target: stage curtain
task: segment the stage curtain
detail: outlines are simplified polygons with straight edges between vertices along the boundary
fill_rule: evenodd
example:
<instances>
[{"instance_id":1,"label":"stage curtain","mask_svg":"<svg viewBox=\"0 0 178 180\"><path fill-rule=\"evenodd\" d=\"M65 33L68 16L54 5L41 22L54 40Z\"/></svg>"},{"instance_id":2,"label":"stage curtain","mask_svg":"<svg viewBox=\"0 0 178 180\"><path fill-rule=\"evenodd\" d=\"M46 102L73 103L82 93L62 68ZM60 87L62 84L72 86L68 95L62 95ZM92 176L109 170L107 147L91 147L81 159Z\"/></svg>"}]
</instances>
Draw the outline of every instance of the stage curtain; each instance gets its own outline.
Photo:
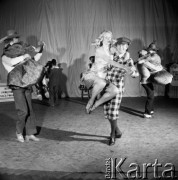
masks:
<instances>
[{"instance_id":1,"label":"stage curtain","mask_svg":"<svg viewBox=\"0 0 178 180\"><path fill-rule=\"evenodd\" d=\"M115 38L125 36L131 39L132 43L129 50L134 61L136 61L138 57L137 52L144 47L148 46L153 40L156 40L162 60L163 65L178 61L177 28L177 19L173 1L165 0L0 0L0 38L4 37L8 29L14 29L19 32L23 41L26 41L36 46L38 40L43 40L46 44L45 50L40 61L44 66L48 60L55 58L61 66L61 77L59 77L61 84L61 89L65 95L66 93L71 97L80 97L80 91L78 87L80 83L79 77L81 72L85 70L87 66L89 56L94 55L94 49L91 44L103 30L108 30L112 31ZM124 96L140 96L144 95L144 91L139 82L139 78L133 79L127 75L126 80L126 90ZM0 78L1 82L6 82L6 78L7 74L0 61ZM164 86L156 86L156 95L164 95ZM3 44L0 44L0 51L2 55Z\"/></svg>"}]
</instances>

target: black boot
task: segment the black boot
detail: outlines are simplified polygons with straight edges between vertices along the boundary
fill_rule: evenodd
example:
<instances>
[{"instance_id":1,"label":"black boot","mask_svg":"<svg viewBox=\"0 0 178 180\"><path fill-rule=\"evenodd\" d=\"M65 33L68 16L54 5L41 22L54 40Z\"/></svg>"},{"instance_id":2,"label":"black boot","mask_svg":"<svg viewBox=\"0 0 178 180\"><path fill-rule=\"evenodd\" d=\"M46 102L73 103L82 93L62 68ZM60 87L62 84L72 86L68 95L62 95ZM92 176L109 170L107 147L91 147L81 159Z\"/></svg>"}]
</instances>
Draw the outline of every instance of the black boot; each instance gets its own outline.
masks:
<instances>
[{"instance_id":1,"label":"black boot","mask_svg":"<svg viewBox=\"0 0 178 180\"><path fill-rule=\"evenodd\" d=\"M111 128L111 134L109 140L109 144L110 146L114 145L116 140L115 136L116 126L116 122L114 120L110 120Z\"/></svg>"},{"instance_id":2,"label":"black boot","mask_svg":"<svg viewBox=\"0 0 178 180\"><path fill-rule=\"evenodd\" d=\"M116 140L114 135L114 137L111 136L109 139L109 144L110 146L114 145Z\"/></svg>"},{"instance_id":3,"label":"black boot","mask_svg":"<svg viewBox=\"0 0 178 180\"><path fill-rule=\"evenodd\" d=\"M122 133L119 128L117 124L117 120L115 120L116 122L115 136L117 138L121 138L122 134Z\"/></svg>"},{"instance_id":4,"label":"black boot","mask_svg":"<svg viewBox=\"0 0 178 180\"><path fill-rule=\"evenodd\" d=\"M117 138L121 138L122 137L122 133L116 133L115 137Z\"/></svg>"}]
</instances>

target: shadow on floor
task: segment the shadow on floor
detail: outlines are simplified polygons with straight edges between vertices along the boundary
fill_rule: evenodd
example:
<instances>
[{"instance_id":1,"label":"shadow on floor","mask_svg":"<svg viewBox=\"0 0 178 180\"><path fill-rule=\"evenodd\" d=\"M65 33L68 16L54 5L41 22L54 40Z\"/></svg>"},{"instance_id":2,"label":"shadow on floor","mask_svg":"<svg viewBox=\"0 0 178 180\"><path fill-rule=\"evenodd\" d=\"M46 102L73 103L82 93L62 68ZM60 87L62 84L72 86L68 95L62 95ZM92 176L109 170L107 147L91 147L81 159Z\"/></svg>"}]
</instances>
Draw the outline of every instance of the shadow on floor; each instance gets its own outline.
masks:
<instances>
[{"instance_id":1,"label":"shadow on floor","mask_svg":"<svg viewBox=\"0 0 178 180\"><path fill-rule=\"evenodd\" d=\"M103 136L91 134L80 133L71 131L67 131L60 129L51 129L44 127L39 127L38 125L37 130L37 135L38 135L42 138L51 140L60 141L82 141L89 142L87 141L97 142L95 141L100 142L106 144L108 144L108 136ZM94 139L96 138L106 138L104 139Z\"/></svg>"},{"instance_id":2,"label":"shadow on floor","mask_svg":"<svg viewBox=\"0 0 178 180\"><path fill-rule=\"evenodd\" d=\"M129 114L143 118L143 113L144 112L140 111L127 107L121 106L120 109L122 111Z\"/></svg>"}]
</instances>

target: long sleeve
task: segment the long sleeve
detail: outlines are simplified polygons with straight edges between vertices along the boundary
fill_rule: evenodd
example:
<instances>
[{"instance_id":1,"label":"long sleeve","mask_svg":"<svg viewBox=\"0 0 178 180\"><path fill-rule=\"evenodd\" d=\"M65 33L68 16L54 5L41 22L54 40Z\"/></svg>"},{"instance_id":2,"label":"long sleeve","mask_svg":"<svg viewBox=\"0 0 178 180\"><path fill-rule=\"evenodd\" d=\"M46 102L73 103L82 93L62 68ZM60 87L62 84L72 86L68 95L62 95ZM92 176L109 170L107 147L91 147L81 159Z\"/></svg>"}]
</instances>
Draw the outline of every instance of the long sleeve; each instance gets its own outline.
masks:
<instances>
[{"instance_id":1,"label":"long sleeve","mask_svg":"<svg viewBox=\"0 0 178 180\"><path fill-rule=\"evenodd\" d=\"M24 55L13 58L8 57L5 55L2 56L2 61L6 64L10 66L13 66L17 64L25 59L24 56Z\"/></svg>"},{"instance_id":2,"label":"long sleeve","mask_svg":"<svg viewBox=\"0 0 178 180\"><path fill-rule=\"evenodd\" d=\"M161 59L159 55L155 54L153 56L149 57L146 59L148 61L145 61L144 65L152 71L159 71L163 69L163 66L161 64Z\"/></svg>"},{"instance_id":3,"label":"long sleeve","mask_svg":"<svg viewBox=\"0 0 178 180\"><path fill-rule=\"evenodd\" d=\"M13 69L15 68L13 66L21 62L25 59L24 55L22 55L18 57L12 58L8 57L5 55L3 55L2 58L2 63L7 71L9 72Z\"/></svg>"},{"instance_id":4,"label":"long sleeve","mask_svg":"<svg viewBox=\"0 0 178 180\"><path fill-rule=\"evenodd\" d=\"M42 53L37 53L34 57L35 61L39 61L42 55Z\"/></svg>"}]
</instances>

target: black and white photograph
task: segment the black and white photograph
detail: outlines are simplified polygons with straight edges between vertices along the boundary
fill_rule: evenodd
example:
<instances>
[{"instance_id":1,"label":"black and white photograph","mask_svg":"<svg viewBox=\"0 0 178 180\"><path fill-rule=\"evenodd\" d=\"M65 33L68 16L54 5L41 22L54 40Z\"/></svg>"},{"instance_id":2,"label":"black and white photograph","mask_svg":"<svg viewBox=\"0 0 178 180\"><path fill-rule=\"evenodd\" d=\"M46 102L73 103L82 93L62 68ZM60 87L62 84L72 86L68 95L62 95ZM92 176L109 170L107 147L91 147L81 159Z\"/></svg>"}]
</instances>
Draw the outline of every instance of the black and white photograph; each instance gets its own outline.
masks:
<instances>
[{"instance_id":1,"label":"black and white photograph","mask_svg":"<svg viewBox=\"0 0 178 180\"><path fill-rule=\"evenodd\" d=\"M0 147L0 180L105 180L109 179L122 180L144 179L153 180L178 180L178 6L177 0L0 0Z\"/></svg>"}]
</instances>

